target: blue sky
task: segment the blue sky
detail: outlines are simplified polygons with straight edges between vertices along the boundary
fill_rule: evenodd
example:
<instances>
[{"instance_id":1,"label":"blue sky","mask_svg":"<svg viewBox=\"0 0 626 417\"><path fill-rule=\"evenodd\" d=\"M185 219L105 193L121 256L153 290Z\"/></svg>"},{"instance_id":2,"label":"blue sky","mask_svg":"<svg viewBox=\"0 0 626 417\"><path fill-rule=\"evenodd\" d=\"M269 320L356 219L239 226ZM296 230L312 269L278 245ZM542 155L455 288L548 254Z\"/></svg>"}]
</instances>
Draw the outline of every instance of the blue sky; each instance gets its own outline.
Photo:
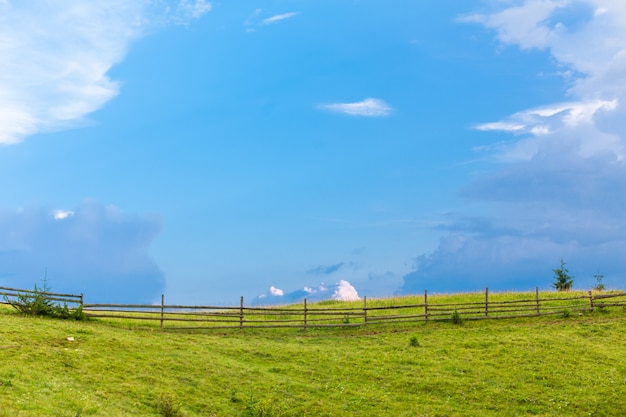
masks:
<instances>
[{"instance_id":1,"label":"blue sky","mask_svg":"<svg viewBox=\"0 0 626 417\"><path fill-rule=\"evenodd\" d=\"M621 0L492 0L456 1L292 0L229 2L193 0L94 0L87 2L0 0L0 286L30 288L46 274L52 289L85 293L88 301L156 301L163 292L169 302L230 304L263 296L276 302L309 297L378 296L429 291L548 289L561 257L575 277L575 288L589 288L599 272L609 287L622 287L626 269L625 166L626 7Z\"/></svg>"}]
</instances>

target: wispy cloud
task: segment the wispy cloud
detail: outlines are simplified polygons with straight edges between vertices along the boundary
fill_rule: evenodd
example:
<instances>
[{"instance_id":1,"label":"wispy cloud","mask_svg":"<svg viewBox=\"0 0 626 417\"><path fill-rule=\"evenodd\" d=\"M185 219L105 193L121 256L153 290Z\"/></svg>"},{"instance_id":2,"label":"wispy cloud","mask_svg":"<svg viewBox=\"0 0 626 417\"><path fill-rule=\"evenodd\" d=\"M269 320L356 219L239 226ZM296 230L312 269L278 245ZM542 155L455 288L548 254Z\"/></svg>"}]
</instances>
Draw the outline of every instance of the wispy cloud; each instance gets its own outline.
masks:
<instances>
[{"instance_id":1,"label":"wispy cloud","mask_svg":"<svg viewBox=\"0 0 626 417\"><path fill-rule=\"evenodd\" d=\"M265 25L270 24L277 23L277 22L291 18L299 14L299 12L290 12L286 13L272 16L263 20L262 20L261 24Z\"/></svg>"},{"instance_id":2,"label":"wispy cloud","mask_svg":"<svg viewBox=\"0 0 626 417\"><path fill-rule=\"evenodd\" d=\"M265 18L262 17L264 14L262 9L256 8L252 13L244 22L244 26L247 32L255 32L257 27L269 25L277 23L294 17L300 14L300 12L291 12L275 15Z\"/></svg>"},{"instance_id":3,"label":"wispy cloud","mask_svg":"<svg viewBox=\"0 0 626 417\"><path fill-rule=\"evenodd\" d=\"M180 0L177 7L175 12L172 17L176 23L183 24L189 24L192 20L197 19L201 17L212 9L212 4L204 0L197 0L193 1L185 0Z\"/></svg>"},{"instance_id":4,"label":"wispy cloud","mask_svg":"<svg viewBox=\"0 0 626 417\"><path fill-rule=\"evenodd\" d=\"M608 100L591 99L586 101L559 103L527 110L513 114L506 119L501 121L479 124L474 129L485 131L499 131L515 133L529 133L535 135L544 135L555 131L565 126L572 127L577 127L584 124L591 124L595 115L600 112L605 111L611 111L616 109L618 105L618 99Z\"/></svg>"},{"instance_id":5,"label":"wispy cloud","mask_svg":"<svg viewBox=\"0 0 626 417\"><path fill-rule=\"evenodd\" d=\"M0 84L0 144L14 144L35 133L71 127L84 120L85 116L100 108L119 93L120 86L107 75L111 67L123 59L133 41L158 27L168 24L186 24L208 12L212 6L204 0L163 1L159 0L131 1L121 0L92 0L88 2L66 2L58 0L50 0L34 5L30 2L0 2Z\"/></svg>"},{"instance_id":6,"label":"wispy cloud","mask_svg":"<svg viewBox=\"0 0 626 417\"><path fill-rule=\"evenodd\" d=\"M320 108L330 111L354 116L371 117L385 117L390 115L393 110L392 107L382 100L374 98L367 98L359 102L343 103L336 103L321 105Z\"/></svg>"},{"instance_id":7,"label":"wispy cloud","mask_svg":"<svg viewBox=\"0 0 626 417\"><path fill-rule=\"evenodd\" d=\"M345 264L344 262L341 262L336 264L330 265L321 265L311 269L307 272L308 274L319 275L328 275L333 273L337 271L342 268Z\"/></svg>"}]
</instances>

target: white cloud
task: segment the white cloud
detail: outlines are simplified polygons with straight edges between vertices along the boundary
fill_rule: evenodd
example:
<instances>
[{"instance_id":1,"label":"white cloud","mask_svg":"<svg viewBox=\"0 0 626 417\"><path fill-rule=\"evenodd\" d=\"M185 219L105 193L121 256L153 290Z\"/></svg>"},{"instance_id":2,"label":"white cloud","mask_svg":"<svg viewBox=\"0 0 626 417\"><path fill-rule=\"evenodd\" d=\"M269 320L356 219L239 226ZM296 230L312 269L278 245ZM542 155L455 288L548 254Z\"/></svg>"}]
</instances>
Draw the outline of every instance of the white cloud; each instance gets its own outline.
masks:
<instances>
[{"instance_id":1,"label":"white cloud","mask_svg":"<svg viewBox=\"0 0 626 417\"><path fill-rule=\"evenodd\" d=\"M491 14L472 14L457 19L461 22L470 23L479 23L498 32L498 36L501 41L505 43L514 43L519 45L523 49L546 47L551 35L550 28L539 23L546 20L552 13L557 8L567 2L566 0L532 0L528 1L524 1L522 5L515 7L509 7L499 12Z\"/></svg>"},{"instance_id":2,"label":"white cloud","mask_svg":"<svg viewBox=\"0 0 626 417\"><path fill-rule=\"evenodd\" d=\"M270 294L274 296L282 296L284 295L284 291L273 286L271 286L270 289Z\"/></svg>"},{"instance_id":3,"label":"white cloud","mask_svg":"<svg viewBox=\"0 0 626 417\"><path fill-rule=\"evenodd\" d=\"M74 215L74 212L70 210L55 210L53 213L53 218L56 220L61 220L66 219Z\"/></svg>"},{"instance_id":4,"label":"white cloud","mask_svg":"<svg viewBox=\"0 0 626 417\"><path fill-rule=\"evenodd\" d=\"M185 24L209 11L211 5L203 0L174 2L162 0L91 0L87 2L69 2L61 0L5 2L1 4L0 23L0 129L0 144L15 144L32 134L74 126L84 120L85 116L97 110L119 93L119 84L109 78L108 73L111 67L123 59L133 41L155 28L170 23Z\"/></svg>"},{"instance_id":5,"label":"white cloud","mask_svg":"<svg viewBox=\"0 0 626 417\"><path fill-rule=\"evenodd\" d=\"M326 104L321 106L323 109L335 112L347 114L352 116L375 117L384 117L390 115L393 110L387 103L382 100L374 98L367 98L359 102Z\"/></svg>"},{"instance_id":6,"label":"white cloud","mask_svg":"<svg viewBox=\"0 0 626 417\"><path fill-rule=\"evenodd\" d=\"M515 132L519 132L525 130L526 126L525 124L516 123L512 122L500 121L498 122L484 123L476 126L475 129L483 131L494 131Z\"/></svg>"},{"instance_id":7,"label":"white cloud","mask_svg":"<svg viewBox=\"0 0 626 417\"><path fill-rule=\"evenodd\" d=\"M521 0L514 2L493 2L502 9L491 13L466 17L462 21L479 23L492 30L503 45L513 45L523 49L541 49L547 51L571 84L565 100L520 111L499 121L478 125L476 129L501 131L516 134L513 139L484 148L500 163L493 171L475 178L460 194L468 200L479 204L491 214L480 217L457 215L452 219L444 219L437 229L450 231L434 252L416 257L415 270L404 277L404 292L413 292L436 288L440 290L475 290L485 286L502 289L548 287L552 270L562 256L571 263L571 271L578 277L575 285L584 287L599 270L620 286L626 267L622 254L626 247L626 222L623 215L626 196L626 80L626 2L619 0Z\"/></svg>"},{"instance_id":8,"label":"white cloud","mask_svg":"<svg viewBox=\"0 0 626 417\"><path fill-rule=\"evenodd\" d=\"M355 301L360 299L356 290L349 282L344 280L340 280L331 298L334 300L345 301Z\"/></svg>"},{"instance_id":9,"label":"white cloud","mask_svg":"<svg viewBox=\"0 0 626 417\"><path fill-rule=\"evenodd\" d=\"M277 22L291 18L299 14L299 12L290 12L286 13L272 16L263 20L262 20L261 24L265 25L270 24L277 23Z\"/></svg>"},{"instance_id":10,"label":"white cloud","mask_svg":"<svg viewBox=\"0 0 626 417\"><path fill-rule=\"evenodd\" d=\"M257 7L252 13L244 22L244 26L247 32L254 32L258 26L264 26L274 24L282 21L288 19L292 18L300 14L299 12L290 12L271 16L263 19L261 16L263 15L263 10Z\"/></svg>"},{"instance_id":11,"label":"white cloud","mask_svg":"<svg viewBox=\"0 0 626 417\"><path fill-rule=\"evenodd\" d=\"M329 299L334 300L349 301L360 300L357 291L347 280L342 280L334 285L326 285L322 283L316 287L306 286L301 289L287 293L273 286L270 289L268 293L258 296L251 304L262 304L266 305L271 304L280 304L301 303L305 298L310 302L315 302Z\"/></svg>"},{"instance_id":12,"label":"white cloud","mask_svg":"<svg viewBox=\"0 0 626 417\"><path fill-rule=\"evenodd\" d=\"M542 135L547 134L563 126L576 127L585 124L592 124L594 116L599 112L604 111L612 111L618 108L618 99L604 100L595 99L587 101L559 103L527 110L513 114L506 120L495 122L479 124L474 128L484 131L500 131L516 133L531 133L537 135Z\"/></svg>"},{"instance_id":13,"label":"white cloud","mask_svg":"<svg viewBox=\"0 0 626 417\"><path fill-rule=\"evenodd\" d=\"M507 146L501 146L496 158L513 161L523 148L524 159L532 157L549 143L566 142L576 142L580 155L588 157L602 152L611 152L617 160L623 160L626 146L626 134L623 121L626 116L626 108L622 105L626 100L626 27L623 23L626 19L626 3L618 0L526 0L515 6L509 6L500 11L488 14L466 16L462 21L479 23L495 31L497 38L505 45L515 45L523 49L547 49L558 65L567 70L561 71L571 84L567 94L574 100L546 105L518 112L502 120L477 125L476 129L486 131L504 131L524 136Z\"/></svg>"},{"instance_id":14,"label":"white cloud","mask_svg":"<svg viewBox=\"0 0 626 417\"><path fill-rule=\"evenodd\" d=\"M177 8L176 15L180 22L188 23L190 20L199 18L210 11L212 10L212 5L208 2L204 0L196 0L192 2L188 0L181 0Z\"/></svg>"}]
</instances>

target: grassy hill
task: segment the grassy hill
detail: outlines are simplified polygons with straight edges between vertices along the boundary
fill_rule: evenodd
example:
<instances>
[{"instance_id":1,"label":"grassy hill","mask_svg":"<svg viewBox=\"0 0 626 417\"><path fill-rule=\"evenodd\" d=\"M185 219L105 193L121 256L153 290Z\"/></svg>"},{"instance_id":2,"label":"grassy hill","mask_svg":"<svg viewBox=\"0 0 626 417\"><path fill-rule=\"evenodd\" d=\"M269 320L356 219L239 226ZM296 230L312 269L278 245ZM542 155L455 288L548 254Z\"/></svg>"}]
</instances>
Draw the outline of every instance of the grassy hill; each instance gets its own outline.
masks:
<instances>
[{"instance_id":1,"label":"grassy hill","mask_svg":"<svg viewBox=\"0 0 626 417\"><path fill-rule=\"evenodd\" d=\"M252 330L187 334L132 328L127 324L96 320L77 322L20 316L5 306L0 306L0 416L399 416L618 416L626 409L626 312L622 308L580 315L504 320L465 322L461 326L443 322L346 329L298 330Z\"/></svg>"}]
</instances>

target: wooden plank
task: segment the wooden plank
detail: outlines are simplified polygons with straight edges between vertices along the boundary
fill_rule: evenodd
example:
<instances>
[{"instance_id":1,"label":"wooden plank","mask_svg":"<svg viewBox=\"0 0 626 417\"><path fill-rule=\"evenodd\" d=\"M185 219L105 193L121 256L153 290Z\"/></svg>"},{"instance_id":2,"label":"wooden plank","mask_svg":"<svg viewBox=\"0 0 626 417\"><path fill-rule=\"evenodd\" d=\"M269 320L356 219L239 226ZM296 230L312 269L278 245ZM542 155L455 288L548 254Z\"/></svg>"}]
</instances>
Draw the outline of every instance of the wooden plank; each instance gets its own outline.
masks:
<instances>
[{"instance_id":1,"label":"wooden plank","mask_svg":"<svg viewBox=\"0 0 626 417\"><path fill-rule=\"evenodd\" d=\"M164 321L175 322L187 322L210 323L240 323L240 321L239 320L225 319L220 320L214 319L204 319L182 318L170 318L166 317L165 316Z\"/></svg>"},{"instance_id":2,"label":"wooden plank","mask_svg":"<svg viewBox=\"0 0 626 417\"><path fill-rule=\"evenodd\" d=\"M368 307L367 309L371 311L380 310L404 309L409 308L423 308L427 305L423 304L407 304L409 305L389 306L380 306Z\"/></svg>"},{"instance_id":3,"label":"wooden plank","mask_svg":"<svg viewBox=\"0 0 626 417\"><path fill-rule=\"evenodd\" d=\"M240 307L226 306L197 305L193 306L187 305L166 305L165 308L168 309L176 309L180 310L191 309L196 309L217 310L240 310ZM244 309L251 309L248 307L244 307Z\"/></svg>"},{"instance_id":4,"label":"wooden plank","mask_svg":"<svg viewBox=\"0 0 626 417\"><path fill-rule=\"evenodd\" d=\"M488 295L489 293L488 288L489 287L485 288L485 316L488 316L489 314L489 306Z\"/></svg>"},{"instance_id":5,"label":"wooden plank","mask_svg":"<svg viewBox=\"0 0 626 417\"><path fill-rule=\"evenodd\" d=\"M610 307L622 307L626 306L626 302L623 302L619 303L595 303L595 307L601 308L602 306L603 308Z\"/></svg>"},{"instance_id":6,"label":"wooden plank","mask_svg":"<svg viewBox=\"0 0 626 417\"><path fill-rule=\"evenodd\" d=\"M368 297L364 296L363 301L363 316L364 320L363 325L365 328L367 324L367 298Z\"/></svg>"},{"instance_id":7,"label":"wooden plank","mask_svg":"<svg viewBox=\"0 0 626 417\"><path fill-rule=\"evenodd\" d=\"M88 312L84 314L88 317L93 318L122 319L140 321L144 320L149 321L159 321L162 319L159 317L150 317L142 316L144 317L133 316L111 315L93 314ZM231 320L223 319L225 320L202 319L173 318L164 317L163 321L170 321L193 322L211 322L222 323L226 322L239 323L239 320Z\"/></svg>"},{"instance_id":8,"label":"wooden plank","mask_svg":"<svg viewBox=\"0 0 626 417\"><path fill-rule=\"evenodd\" d=\"M542 310L557 310L578 309L584 309L588 310L589 308L587 304L587 303L583 304L570 304L566 305L546 306L542 306Z\"/></svg>"},{"instance_id":9,"label":"wooden plank","mask_svg":"<svg viewBox=\"0 0 626 417\"><path fill-rule=\"evenodd\" d=\"M304 298L303 305L303 326L305 332L307 328L307 300L308 299Z\"/></svg>"},{"instance_id":10,"label":"wooden plank","mask_svg":"<svg viewBox=\"0 0 626 417\"><path fill-rule=\"evenodd\" d=\"M371 322L389 321L391 320L413 318L417 318L421 319L425 317L425 315L423 314L416 314L414 315L401 315L379 316L369 316L368 319L368 323Z\"/></svg>"},{"instance_id":11,"label":"wooden plank","mask_svg":"<svg viewBox=\"0 0 626 417\"><path fill-rule=\"evenodd\" d=\"M549 298L541 299L540 301L546 302L557 301L570 301L583 299L587 299L588 298L586 295L582 295L580 296L565 297L559 298Z\"/></svg>"},{"instance_id":12,"label":"wooden plank","mask_svg":"<svg viewBox=\"0 0 626 417\"><path fill-rule=\"evenodd\" d=\"M244 315L244 298L245 297L241 296L240 301L240 329L243 329Z\"/></svg>"},{"instance_id":13,"label":"wooden plank","mask_svg":"<svg viewBox=\"0 0 626 417\"><path fill-rule=\"evenodd\" d=\"M38 291L32 290L18 289L6 287L0 287L0 290L3 290L16 292L22 294L26 293L35 294L52 295L50 296L66 297L80 299L82 295L72 294L59 293L49 292Z\"/></svg>"},{"instance_id":14,"label":"wooden plank","mask_svg":"<svg viewBox=\"0 0 626 417\"><path fill-rule=\"evenodd\" d=\"M135 308L156 309L160 309L161 306L157 304L84 304L83 307L88 309L93 308Z\"/></svg>"},{"instance_id":15,"label":"wooden plank","mask_svg":"<svg viewBox=\"0 0 626 417\"><path fill-rule=\"evenodd\" d=\"M61 297L45 296L45 300L62 302L68 304L80 304L80 299L75 299L65 298ZM19 302L18 297L19 295L31 298L35 296L34 294L14 294L0 293L0 295L4 295L14 300L9 300L8 303L15 302Z\"/></svg>"},{"instance_id":16,"label":"wooden plank","mask_svg":"<svg viewBox=\"0 0 626 417\"><path fill-rule=\"evenodd\" d=\"M161 312L158 310L133 310L111 309L99 309L83 308L84 313L85 312L102 313L114 313L147 314L158 314ZM115 315L110 315L113 316Z\"/></svg>"},{"instance_id":17,"label":"wooden plank","mask_svg":"<svg viewBox=\"0 0 626 417\"><path fill-rule=\"evenodd\" d=\"M594 295L594 299L604 299L611 298L626 297L626 292L622 293L612 294L598 294Z\"/></svg>"}]
</instances>

